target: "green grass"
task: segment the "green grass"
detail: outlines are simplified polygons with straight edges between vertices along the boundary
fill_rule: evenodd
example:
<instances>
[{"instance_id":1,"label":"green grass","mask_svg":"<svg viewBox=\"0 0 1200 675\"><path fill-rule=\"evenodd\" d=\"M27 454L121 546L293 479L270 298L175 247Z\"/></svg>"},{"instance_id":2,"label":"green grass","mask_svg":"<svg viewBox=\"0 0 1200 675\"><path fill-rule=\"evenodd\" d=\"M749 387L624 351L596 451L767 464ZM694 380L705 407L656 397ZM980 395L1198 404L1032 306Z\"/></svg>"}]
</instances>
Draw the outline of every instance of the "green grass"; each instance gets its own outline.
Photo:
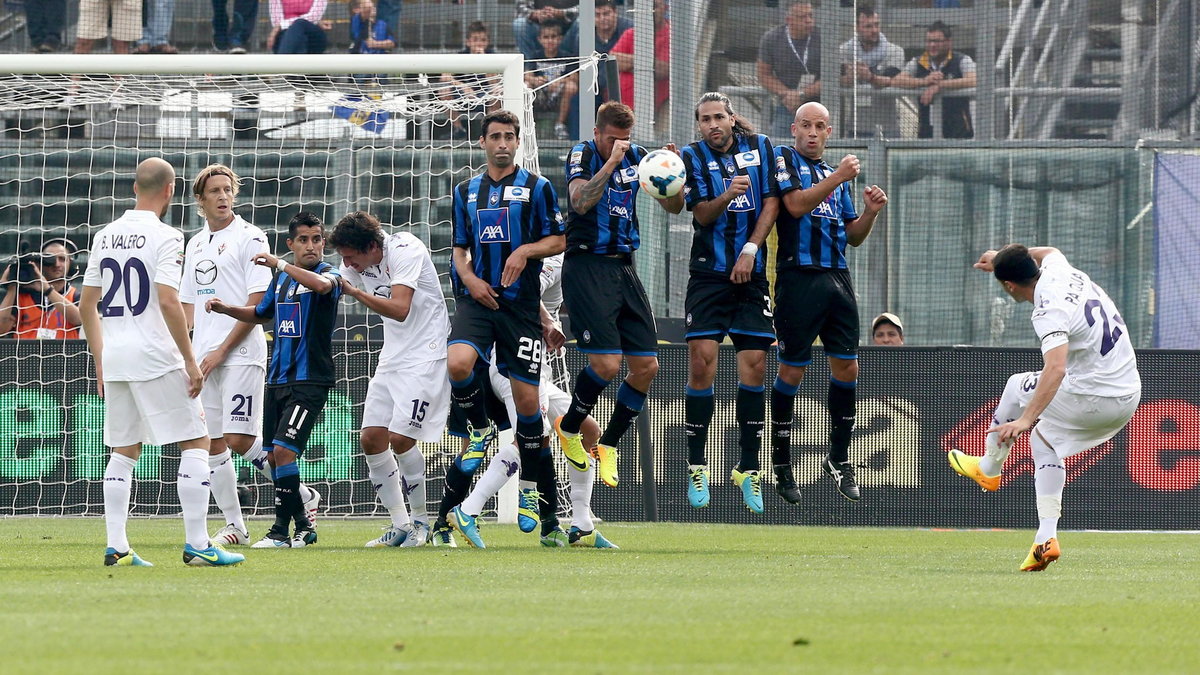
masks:
<instances>
[{"instance_id":1,"label":"green grass","mask_svg":"<svg viewBox=\"0 0 1200 675\"><path fill-rule=\"evenodd\" d=\"M227 569L192 569L180 564L182 525L178 520L132 520L129 533L140 555L158 564L155 568L103 568L103 524L100 519L0 519L0 650L3 673L114 672L133 674L191 670L207 673L445 671L616 672L893 672L1022 671L1049 672L1185 672L1197 666L1199 536L1175 534L1065 533L1064 558L1040 575L1015 571L1030 543L1030 532L937 532L909 530L606 523L602 529L623 550L546 550L511 526L488 525L482 530L491 549L362 549L363 542L379 534L380 521L322 521L320 545L305 550L249 551L245 565Z\"/></svg>"}]
</instances>

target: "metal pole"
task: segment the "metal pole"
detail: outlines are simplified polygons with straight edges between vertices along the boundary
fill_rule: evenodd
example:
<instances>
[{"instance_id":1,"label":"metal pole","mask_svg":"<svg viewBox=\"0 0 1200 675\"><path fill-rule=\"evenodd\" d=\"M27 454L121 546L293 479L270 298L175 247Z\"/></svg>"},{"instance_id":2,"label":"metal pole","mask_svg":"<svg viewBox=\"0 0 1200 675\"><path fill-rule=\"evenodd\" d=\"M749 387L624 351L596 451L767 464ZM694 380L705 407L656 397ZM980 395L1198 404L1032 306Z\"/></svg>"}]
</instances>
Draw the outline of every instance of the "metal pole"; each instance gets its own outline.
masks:
<instances>
[{"instance_id":1,"label":"metal pole","mask_svg":"<svg viewBox=\"0 0 1200 675\"><path fill-rule=\"evenodd\" d=\"M636 419L640 470L642 483L644 514L645 521L653 522L658 520L657 495L655 477L655 458L652 446L650 416L648 410L644 407Z\"/></svg>"},{"instance_id":2,"label":"metal pole","mask_svg":"<svg viewBox=\"0 0 1200 675\"><path fill-rule=\"evenodd\" d=\"M578 134L580 138L589 138L595 125L596 97L592 92L596 85L598 74L596 68L586 68L581 76L580 88L578 96L578 115L579 125ZM579 56L584 57L589 56L595 52L595 0L579 0ZM603 67L601 63L596 67Z\"/></svg>"}]
</instances>

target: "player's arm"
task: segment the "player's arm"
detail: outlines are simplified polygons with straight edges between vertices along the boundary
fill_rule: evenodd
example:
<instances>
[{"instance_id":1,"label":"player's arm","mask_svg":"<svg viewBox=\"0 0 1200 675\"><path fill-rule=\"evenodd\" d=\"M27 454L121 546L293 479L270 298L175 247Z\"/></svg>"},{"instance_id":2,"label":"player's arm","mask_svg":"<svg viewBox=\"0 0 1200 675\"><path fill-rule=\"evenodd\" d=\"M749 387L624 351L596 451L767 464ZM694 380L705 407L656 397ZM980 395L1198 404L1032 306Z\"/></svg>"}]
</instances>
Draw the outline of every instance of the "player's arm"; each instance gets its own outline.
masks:
<instances>
[{"instance_id":1,"label":"player's arm","mask_svg":"<svg viewBox=\"0 0 1200 675\"><path fill-rule=\"evenodd\" d=\"M859 173L859 159L854 155L847 155L842 158L834 172L810 187L792 190L783 195L783 206L787 209L789 214L797 218L809 213L825 200L842 184L857 177Z\"/></svg>"},{"instance_id":2,"label":"player's arm","mask_svg":"<svg viewBox=\"0 0 1200 675\"><path fill-rule=\"evenodd\" d=\"M183 306L179 299L178 291L172 286L161 284L156 284L161 312L169 332L176 346L179 350L184 360L185 370L189 379L189 385L188 394L193 398L199 395L203 385L204 377L196 363L192 350L186 319Z\"/></svg>"},{"instance_id":3,"label":"player's arm","mask_svg":"<svg viewBox=\"0 0 1200 675\"><path fill-rule=\"evenodd\" d=\"M544 237L537 241L522 245L512 251L506 260L501 279L502 286L507 287L515 283L523 271L529 259L540 259L555 255L564 251L566 246L566 236L561 234L556 234Z\"/></svg>"},{"instance_id":4,"label":"player's arm","mask_svg":"<svg viewBox=\"0 0 1200 675\"><path fill-rule=\"evenodd\" d=\"M615 140L609 157L597 172L587 180L581 177L572 179L568 187L569 199L572 210L581 215L585 214L595 206L602 196L613 171L619 166L630 146L629 140Z\"/></svg>"},{"instance_id":5,"label":"player's arm","mask_svg":"<svg viewBox=\"0 0 1200 675\"><path fill-rule=\"evenodd\" d=\"M779 212L779 198L774 196L763 197L763 206L760 212L754 229L749 236L731 272L730 278L733 283L745 283L750 280L758 252L763 245L774 225Z\"/></svg>"},{"instance_id":6,"label":"player's arm","mask_svg":"<svg viewBox=\"0 0 1200 675\"><path fill-rule=\"evenodd\" d=\"M16 283L9 283L9 275L15 266L7 266L0 277L0 283L6 287L3 298L0 302L0 337L12 331L16 323L16 304L18 291Z\"/></svg>"},{"instance_id":7,"label":"player's arm","mask_svg":"<svg viewBox=\"0 0 1200 675\"><path fill-rule=\"evenodd\" d=\"M333 291L337 284L335 275L329 274L319 274L294 264L289 263L267 252L260 252L253 256L254 264L277 270L288 275L297 282L314 292L324 295Z\"/></svg>"},{"instance_id":8,"label":"player's arm","mask_svg":"<svg viewBox=\"0 0 1200 675\"><path fill-rule=\"evenodd\" d=\"M199 365L202 374L206 377L214 369L220 366L225 360L230 352L246 338L255 327L257 323L242 322L240 318L238 323L232 328L223 342L217 348L205 355ZM250 306L257 306L264 296L264 291L249 294L248 299Z\"/></svg>"},{"instance_id":9,"label":"player's arm","mask_svg":"<svg viewBox=\"0 0 1200 675\"><path fill-rule=\"evenodd\" d=\"M865 204L863 213L856 218L845 223L847 241L851 246L858 247L866 240L872 230L879 213L886 204L888 200L886 193L875 184L865 188L864 195Z\"/></svg>"},{"instance_id":10,"label":"player's arm","mask_svg":"<svg viewBox=\"0 0 1200 675\"><path fill-rule=\"evenodd\" d=\"M1050 255L1057 253L1061 254L1060 250L1054 247L1045 246L1047 247L1033 247L1028 249L1030 255L1037 265L1040 267L1044 259Z\"/></svg>"},{"instance_id":11,"label":"player's arm","mask_svg":"<svg viewBox=\"0 0 1200 675\"><path fill-rule=\"evenodd\" d=\"M1015 440L1021 433L1030 429L1054 398L1065 376L1069 345L1065 342L1043 353L1044 364L1031 400L1021 417L1016 420L989 428L987 432L997 431L998 441L1002 444L1010 440Z\"/></svg>"},{"instance_id":12,"label":"player's arm","mask_svg":"<svg viewBox=\"0 0 1200 675\"><path fill-rule=\"evenodd\" d=\"M391 289L391 298L380 297L366 291L343 280L342 289L344 294L353 298L371 310L387 318L402 322L408 318L415 289L404 284L392 284Z\"/></svg>"},{"instance_id":13,"label":"player's arm","mask_svg":"<svg viewBox=\"0 0 1200 675\"><path fill-rule=\"evenodd\" d=\"M543 340L547 350L553 352L558 350L564 346L566 340L561 327L552 317L544 304L539 303L539 311L541 324L543 332Z\"/></svg>"},{"instance_id":14,"label":"player's arm","mask_svg":"<svg viewBox=\"0 0 1200 675\"><path fill-rule=\"evenodd\" d=\"M258 305L234 306L227 305L219 299L214 298L206 302L206 311L213 312L231 317L240 322L244 322L251 327L258 324L266 324L272 322L273 315L259 316L257 312Z\"/></svg>"},{"instance_id":15,"label":"player's arm","mask_svg":"<svg viewBox=\"0 0 1200 675\"><path fill-rule=\"evenodd\" d=\"M98 305L101 295L101 287L84 285L81 292L80 307L81 320L87 344L93 360L97 382L97 392L100 397L104 396L103 385L102 356L103 352L103 338Z\"/></svg>"},{"instance_id":16,"label":"player's arm","mask_svg":"<svg viewBox=\"0 0 1200 675\"><path fill-rule=\"evenodd\" d=\"M498 309L499 305L496 299L499 295L490 285L475 274L468 249L456 246L452 251L453 264L461 282L467 288L470 295L474 300L485 307L494 310Z\"/></svg>"},{"instance_id":17,"label":"player's arm","mask_svg":"<svg viewBox=\"0 0 1200 675\"><path fill-rule=\"evenodd\" d=\"M749 189L751 185L749 177L744 175L739 175L732 179L730 186L722 193L714 199L698 202L692 209L694 219L701 225L707 226L715 222L727 210L730 203L736 198L745 194Z\"/></svg>"}]
</instances>

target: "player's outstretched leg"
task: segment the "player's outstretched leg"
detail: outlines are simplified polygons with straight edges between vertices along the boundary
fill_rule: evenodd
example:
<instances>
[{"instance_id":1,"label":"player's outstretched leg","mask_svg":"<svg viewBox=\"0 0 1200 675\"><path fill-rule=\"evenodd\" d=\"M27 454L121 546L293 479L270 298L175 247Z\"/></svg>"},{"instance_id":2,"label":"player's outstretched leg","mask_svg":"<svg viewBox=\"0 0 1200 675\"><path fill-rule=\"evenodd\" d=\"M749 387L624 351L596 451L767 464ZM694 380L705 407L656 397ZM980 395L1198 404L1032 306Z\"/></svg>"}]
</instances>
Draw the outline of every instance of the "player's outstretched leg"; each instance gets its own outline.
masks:
<instances>
[{"instance_id":1,"label":"player's outstretched leg","mask_svg":"<svg viewBox=\"0 0 1200 675\"><path fill-rule=\"evenodd\" d=\"M948 454L948 461L955 472L974 481L985 491L989 492L998 490L1001 484L1002 467L1011 450L1013 442L999 443L997 431L987 434L985 452L982 457L969 455L953 448ZM1040 373L1035 371L1015 374L1009 377L992 419L992 426L1013 421L1022 415L1037 383Z\"/></svg>"},{"instance_id":2,"label":"player's outstretched leg","mask_svg":"<svg viewBox=\"0 0 1200 675\"><path fill-rule=\"evenodd\" d=\"M1036 428L1030 434L1031 457L1036 468L1034 478L1039 524L1031 550L1020 567L1021 571L1041 571L1059 558L1061 553L1057 537L1057 526L1061 513L1061 502L1066 479L1064 462Z\"/></svg>"}]
</instances>

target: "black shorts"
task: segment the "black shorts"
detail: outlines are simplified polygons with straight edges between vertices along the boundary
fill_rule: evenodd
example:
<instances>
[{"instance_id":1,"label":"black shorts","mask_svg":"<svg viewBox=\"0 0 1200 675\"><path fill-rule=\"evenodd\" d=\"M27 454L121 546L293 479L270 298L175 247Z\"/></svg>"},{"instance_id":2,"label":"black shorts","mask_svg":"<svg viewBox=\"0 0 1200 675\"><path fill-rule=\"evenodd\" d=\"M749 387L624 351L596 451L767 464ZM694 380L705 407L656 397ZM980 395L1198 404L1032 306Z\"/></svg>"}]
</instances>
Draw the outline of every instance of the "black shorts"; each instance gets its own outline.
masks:
<instances>
[{"instance_id":1,"label":"black shorts","mask_svg":"<svg viewBox=\"0 0 1200 675\"><path fill-rule=\"evenodd\" d=\"M728 333L737 350L767 350L775 339L770 307L769 286L766 278L755 277L745 284L735 284L725 275L692 271L688 283L685 302L686 318L686 340L709 339L721 342Z\"/></svg>"},{"instance_id":2,"label":"black shorts","mask_svg":"<svg viewBox=\"0 0 1200 675\"><path fill-rule=\"evenodd\" d=\"M485 409L488 417L500 431L511 429L511 425L505 403L495 392L491 384L489 373L489 364L481 359L476 362L474 370L474 377L479 378L485 402ZM450 436L458 438L467 438L469 434L468 426L469 422L467 415L458 405L451 405L447 431Z\"/></svg>"},{"instance_id":3,"label":"black shorts","mask_svg":"<svg viewBox=\"0 0 1200 675\"><path fill-rule=\"evenodd\" d=\"M566 257L562 278L564 301L570 313L571 331L581 352L589 354L623 354L627 356L657 356L657 333L653 312L644 289L629 258L604 256L588 253L578 253Z\"/></svg>"},{"instance_id":4,"label":"black shorts","mask_svg":"<svg viewBox=\"0 0 1200 675\"><path fill-rule=\"evenodd\" d=\"M786 268L778 272L775 284L775 325L779 340L779 359L781 363L794 366L808 366L811 362L811 350L815 337L820 336L827 357L845 359L856 359L859 339L859 321L857 304L848 270L826 270L806 268Z\"/></svg>"},{"instance_id":5,"label":"black shorts","mask_svg":"<svg viewBox=\"0 0 1200 675\"><path fill-rule=\"evenodd\" d=\"M535 303L525 306L502 302L497 310L488 309L469 297L458 296L449 338L449 344L461 343L471 345L483 360L490 362L493 344L495 348L498 369L504 375L535 386L539 385L543 346L539 306Z\"/></svg>"},{"instance_id":6,"label":"black shorts","mask_svg":"<svg viewBox=\"0 0 1200 675\"><path fill-rule=\"evenodd\" d=\"M268 453L276 446L290 450L298 455L302 455L310 435L324 407L331 387L322 385L298 383L285 385L268 385L265 389L265 403L263 409L263 447Z\"/></svg>"}]
</instances>

